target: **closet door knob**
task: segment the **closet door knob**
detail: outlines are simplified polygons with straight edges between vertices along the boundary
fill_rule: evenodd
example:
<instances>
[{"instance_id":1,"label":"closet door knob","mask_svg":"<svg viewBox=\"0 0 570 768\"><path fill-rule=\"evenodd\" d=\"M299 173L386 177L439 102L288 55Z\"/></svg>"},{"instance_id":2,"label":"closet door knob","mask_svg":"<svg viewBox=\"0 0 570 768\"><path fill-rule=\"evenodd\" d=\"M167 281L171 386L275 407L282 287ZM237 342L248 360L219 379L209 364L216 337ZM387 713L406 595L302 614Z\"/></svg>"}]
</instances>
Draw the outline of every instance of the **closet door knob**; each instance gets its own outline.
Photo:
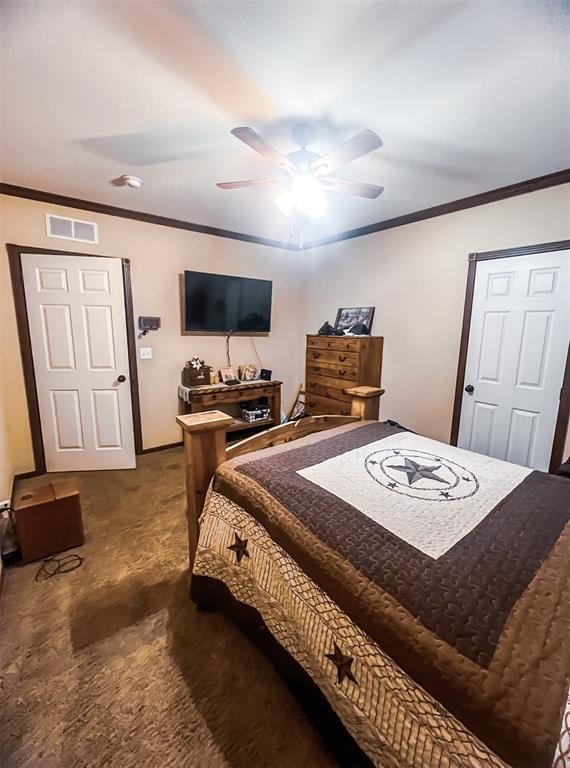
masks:
<instances>
[{"instance_id":1,"label":"closet door knob","mask_svg":"<svg viewBox=\"0 0 570 768\"><path fill-rule=\"evenodd\" d=\"M118 382L121 383L125 382L126 380L126 376L124 375L119 375L117 379Z\"/></svg>"},{"instance_id":2,"label":"closet door knob","mask_svg":"<svg viewBox=\"0 0 570 768\"><path fill-rule=\"evenodd\" d=\"M474 391L474 386L472 385L467 385L465 388L465 392L469 394L472 394Z\"/></svg>"}]
</instances>

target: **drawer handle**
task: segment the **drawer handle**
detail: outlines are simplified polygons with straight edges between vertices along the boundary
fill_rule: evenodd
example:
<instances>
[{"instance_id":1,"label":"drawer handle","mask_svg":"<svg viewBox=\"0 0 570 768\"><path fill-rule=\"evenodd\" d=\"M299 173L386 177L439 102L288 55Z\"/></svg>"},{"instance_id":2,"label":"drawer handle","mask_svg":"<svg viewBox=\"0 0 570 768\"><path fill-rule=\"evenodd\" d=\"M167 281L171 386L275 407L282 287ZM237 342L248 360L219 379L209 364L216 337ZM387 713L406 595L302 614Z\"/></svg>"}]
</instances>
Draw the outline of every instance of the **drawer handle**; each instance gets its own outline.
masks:
<instances>
[{"instance_id":1,"label":"drawer handle","mask_svg":"<svg viewBox=\"0 0 570 768\"><path fill-rule=\"evenodd\" d=\"M309 385L312 389L313 388L316 386L316 383L312 382L311 381Z\"/></svg>"},{"instance_id":2,"label":"drawer handle","mask_svg":"<svg viewBox=\"0 0 570 768\"><path fill-rule=\"evenodd\" d=\"M318 359L320 357L320 353L314 352L313 353L313 357L314 359Z\"/></svg>"},{"instance_id":3,"label":"drawer handle","mask_svg":"<svg viewBox=\"0 0 570 768\"><path fill-rule=\"evenodd\" d=\"M341 362L343 362L347 360L348 359L347 356L339 356L340 363Z\"/></svg>"},{"instance_id":4,"label":"drawer handle","mask_svg":"<svg viewBox=\"0 0 570 768\"><path fill-rule=\"evenodd\" d=\"M339 374L341 377L346 375L347 371L347 369L342 369L344 370L339 370Z\"/></svg>"},{"instance_id":5,"label":"drawer handle","mask_svg":"<svg viewBox=\"0 0 570 768\"><path fill-rule=\"evenodd\" d=\"M316 407L316 403L314 402L309 401L308 406L312 408L315 407Z\"/></svg>"}]
</instances>

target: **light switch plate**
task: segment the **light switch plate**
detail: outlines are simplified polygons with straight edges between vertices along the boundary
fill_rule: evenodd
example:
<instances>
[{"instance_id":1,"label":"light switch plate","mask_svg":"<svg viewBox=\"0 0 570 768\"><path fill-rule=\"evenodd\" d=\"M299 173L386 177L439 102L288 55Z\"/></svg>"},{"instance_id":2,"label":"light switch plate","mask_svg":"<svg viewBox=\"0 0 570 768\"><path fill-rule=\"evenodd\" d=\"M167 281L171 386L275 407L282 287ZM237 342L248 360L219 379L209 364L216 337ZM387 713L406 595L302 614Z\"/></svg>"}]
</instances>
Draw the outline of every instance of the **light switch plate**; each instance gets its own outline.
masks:
<instances>
[{"instance_id":1,"label":"light switch plate","mask_svg":"<svg viewBox=\"0 0 570 768\"><path fill-rule=\"evenodd\" d=\"M150 347L142 347L140 348L139 349L139 353L140 359L152 359L152 348Z\"/></svg>"}]
</instances>

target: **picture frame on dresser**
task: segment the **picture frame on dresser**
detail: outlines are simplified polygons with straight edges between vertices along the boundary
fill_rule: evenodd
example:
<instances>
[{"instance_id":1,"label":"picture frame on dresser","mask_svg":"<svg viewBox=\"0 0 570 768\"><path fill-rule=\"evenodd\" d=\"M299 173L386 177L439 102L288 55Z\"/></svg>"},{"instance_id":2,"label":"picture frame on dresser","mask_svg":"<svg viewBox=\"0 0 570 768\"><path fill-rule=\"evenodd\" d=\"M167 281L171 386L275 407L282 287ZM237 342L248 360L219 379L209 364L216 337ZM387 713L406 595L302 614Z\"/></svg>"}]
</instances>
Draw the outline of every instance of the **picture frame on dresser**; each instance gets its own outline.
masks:
<instances>
[{"instance_id":1,"label":"picture frame on dresser","mask_svg":"<svg viewBox=\"0 0 570 768\"><path fill-rule=\"evenodd\" d=\"M345 332L349 331L355 324L365 324L369 332L371 332L375 309L374 305L368 307L342 307L338 309L334 327L335 330L339 330Z\"/></svg>"}]
</instances>

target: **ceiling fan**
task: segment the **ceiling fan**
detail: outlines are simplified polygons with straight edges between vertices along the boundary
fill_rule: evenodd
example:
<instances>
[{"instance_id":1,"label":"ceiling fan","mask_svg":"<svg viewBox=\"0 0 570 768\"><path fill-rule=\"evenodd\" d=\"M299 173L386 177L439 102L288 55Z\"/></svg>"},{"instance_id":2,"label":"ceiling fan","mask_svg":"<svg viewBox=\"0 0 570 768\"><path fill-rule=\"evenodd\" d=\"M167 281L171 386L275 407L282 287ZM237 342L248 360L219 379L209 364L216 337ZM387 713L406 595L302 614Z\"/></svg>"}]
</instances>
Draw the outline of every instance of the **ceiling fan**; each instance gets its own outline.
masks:
<instances>
[{"instance_id":1,"label":"ceiling fan","mask_svg":"<svg viewBox=\"0 0 570 768\"><path fill-rule=\"evenodd\" d=\"M216 185L222 189L236 189L254 187L266 187L281 192L274 201L287 216L296 210L313 217L324 216L327 207L325 191L344 193L371 199L377 198L385 189L381 186L335 178L331 174L351 162L381 147L383 142L374 131L367 129L361 131L335 149L322 156L306 148L314 141L314 127L303 123L293 127L293 134L300 148L285 155L270 145L251 127L236 127L230 132L255 151L279 167L281 171L281 177L268 179L254 179L231 182L220 182Z\"/></svg>"}]
</instances>

